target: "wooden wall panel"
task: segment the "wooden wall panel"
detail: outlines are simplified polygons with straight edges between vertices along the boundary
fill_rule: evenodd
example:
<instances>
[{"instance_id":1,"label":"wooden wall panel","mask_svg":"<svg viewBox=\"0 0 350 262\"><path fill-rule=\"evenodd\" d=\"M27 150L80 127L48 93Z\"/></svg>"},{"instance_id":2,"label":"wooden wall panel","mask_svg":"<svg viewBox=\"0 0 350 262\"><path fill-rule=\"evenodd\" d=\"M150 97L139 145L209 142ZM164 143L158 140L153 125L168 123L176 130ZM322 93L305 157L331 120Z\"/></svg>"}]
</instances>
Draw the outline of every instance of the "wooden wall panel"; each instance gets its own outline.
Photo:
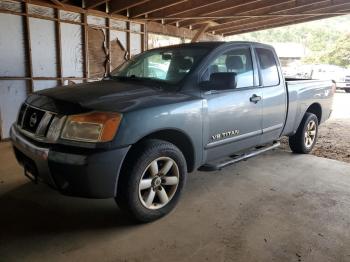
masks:
<instances>
[{"instance_id":1,"label":"wooden wall panel","mask_svg":"<svg viewBox=\"0 0 350 262\"><path fill-rule=\"evenodd\" d=\"M131 56L137 55L138 54L142 52L142 38L140 34L135 33L131 33L130 36L130 52Z\"/></svg>"},{"instance_id":2,"label":"wooden wall panel","mask_svg":"<svg viewBox=\"0 0 350 262\"><path fill-rule=\"evenodd\" d=\"M0 139L8 138L10 129L11 126L16 119L18 111L20 106L27 97L27 81L23 80L0 80L0 128L1 126L0 135Z\"/></svg>"},{"instance_id":3,"label":"wooden wall panel","mask_svg":"<svg viewBox=\"0 0 350 262\"><path fill-rule=\"evenodd\" d=\"M53 21L35 18L29 18L29 23L31 35L30 41L31 41L32 62L33 70L33 76L38 77L57 77L57 62L56 41L55 22ZM45 55L42 54L44 49Z\"/></svg>"},{"instance_id":4,"label":"wooden wall panel","mask_svg":"<svg viewBox=\"0 0 350 262\"><path fill-rule=\"evenodd\" d=\"M105 73L114 69L129 58L130 54L134 55L145 49L145 38L144 33L146 29L142 22L133 22L106 15L100 14L92 15L77 9L62 10L63 7L54 6L46 2L41 7L39 2L0 0L0 129L1 139L8 138L10 125L15 121L19 106L29 93L63 84L68 85L90 81L103 77Z\"/></svg>"},{"instance_id":5,"label":"wooden wall panel","mask_svg":"<svg viewBox=\"0 0 350 262\"><path fill-rule=\"evenodd\" d=\"M16 12L22 12L23 8L23 6L21 2L8 0L1 0L0 3L0 8L6 10Z\"/></svg>"},{"instance_id":6,"label":"wooden wall panel","mask_svg":"<svg viewBox=\"0 0 350 262\"><path fill-rule=\"evenodd\" d=\"M117 31L111 30L110 33L110 37L111 45L110 43L111 49L110 48L111 55L110 53L111 65L111 71L121 64L126 61L127 57L126 40L126 33L124 32ZM123 41L124 43L121 42Z\"/></svg>"},{"instance_id":7,"label":"wooden wall panel","mask_svg":"<svg viewBox=\"0 0 350 262\"><path fill-rule=\"evenodd\" d=\"M1 33L0 42L0 76L8 76L25 77L26 75L25 43L24 30L24 24L22 16L18 16L7 14L0 13L0 35Z\"/></svg>"},{"instance_id":8,"label":"wooden wall panel","mask_svg":"<svg viewBox=\"0 0 350 262\"><path fill-rule=\"evenodd\" d=\"M83 49L82 26L78 25L65 23L61 23L61 41L62 47L61 45L62 55L62 71L64 77L83 77L83 65L84 61L83 54Z\"/></svg>"},{"instance_id":9,"label":"wooden wall panel","mask_svg":"<svg viewBox=\"0 0 350 262\"><path fill-rule=\"evenodd\" d=\"M88 27L88 38L89 68L90 78L101 78L105 76L106 70L107 56L108 52L106 42L106 34L104 29L97 29Z\"/></svg>"},{"instance_id":10,"label":"wooden wall panel","mask_svg":"<svg viewBox=\"0 0 350 262\"><path fill-rule=\"evenodd\" d=\"M55 80L34 80L33 92L38 91L46 89L55 87L59 85L59 82Z\"/></svg>"}]
</instances>

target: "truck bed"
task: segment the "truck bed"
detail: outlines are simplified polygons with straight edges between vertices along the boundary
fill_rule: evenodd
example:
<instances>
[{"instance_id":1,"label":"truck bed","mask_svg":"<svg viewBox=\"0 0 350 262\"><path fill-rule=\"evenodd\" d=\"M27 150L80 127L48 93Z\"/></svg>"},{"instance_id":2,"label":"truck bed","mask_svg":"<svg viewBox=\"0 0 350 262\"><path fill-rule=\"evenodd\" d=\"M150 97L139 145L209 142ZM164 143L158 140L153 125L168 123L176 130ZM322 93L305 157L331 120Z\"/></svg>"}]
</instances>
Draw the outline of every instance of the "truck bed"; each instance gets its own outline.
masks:
<instances>
[{"instance_id":1,"label":"truck bed","mask_svg":"<svg viewBox=\"0 0 350 262\"><path fill-rule=\"evenodd\" d=\"M290 135L295 133L301 121L304 114L311 105L315 107L320 106L321 110L321 114L319 120L320 124L329 118L331 112L332 102L332 92L333 84L331 80L315 80L303 79L287 78L285 79L288 103L287 115L285 125L282 135Z\"/></svg>"}]
</instances>

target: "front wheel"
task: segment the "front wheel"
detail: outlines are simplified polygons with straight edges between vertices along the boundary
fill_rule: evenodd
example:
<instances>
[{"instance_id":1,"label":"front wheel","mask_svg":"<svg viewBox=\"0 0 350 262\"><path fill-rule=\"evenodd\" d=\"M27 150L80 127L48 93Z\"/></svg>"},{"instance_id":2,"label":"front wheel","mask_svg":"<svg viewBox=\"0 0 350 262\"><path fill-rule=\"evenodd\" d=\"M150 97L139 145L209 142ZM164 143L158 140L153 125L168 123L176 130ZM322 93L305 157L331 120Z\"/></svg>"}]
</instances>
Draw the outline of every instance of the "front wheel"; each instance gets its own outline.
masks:
<instances>
[{"instance_id":1,"label":"front wheel","mask_svg":"<svg viewBox=\"0 0 350 262\"><path fill-rule=\"evenodd\" d=\"M350 93L350 89L345 89L345 91L346 93Z\"/></svg>"},{"instance_id":2,"label":"front wheel","mask_svg":"<svg viewBox=\"0 0 350 262\"><path fill-rule=\"evenodd\" d=\"M128 159L118 184L116 201L121 208L131 214L137 221L144 222L151 222L167 214L176 206L185 183L187 172L187 168L185 159L181 151L174 145L165 141L152 139L146 141L133 152L132 157ZM136 152L142 149L142 152Z\"/></svg>"},{"instance_id":3,"label":"front wheel","mask_svg":"<svg viewBox=\"0 0 350 262\"><path fill-rule=\"evenodd\" d=\"M316 142L318 133L318 119L315 114L309 113L307 112L304 116L297 131L294 135L289 137L289 145L292 151L295 153L307 154L312 151L313 148Z\"/></svg>"}]
</instances>

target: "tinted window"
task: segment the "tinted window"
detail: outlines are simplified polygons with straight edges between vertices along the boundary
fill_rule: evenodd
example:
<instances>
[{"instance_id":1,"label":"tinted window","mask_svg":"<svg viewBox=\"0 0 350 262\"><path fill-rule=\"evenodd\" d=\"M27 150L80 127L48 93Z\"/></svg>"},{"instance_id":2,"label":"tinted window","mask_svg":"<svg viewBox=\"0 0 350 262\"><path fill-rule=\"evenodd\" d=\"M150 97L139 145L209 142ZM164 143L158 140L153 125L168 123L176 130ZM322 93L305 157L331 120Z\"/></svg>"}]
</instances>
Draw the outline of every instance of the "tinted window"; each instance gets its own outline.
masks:
<instances>
[{"instance_id":1,"label":"tinted window","mask_svg":"<svg viewBox=\"0 0 350 262\"><path fill-rule=\"evenodd\" d=\"M243 49L237 49L229 51L221 55L214 60L211 64L206 71L202 80L206 81L210 79L210 75L213 73L222 72L235 72L237 75L237 88L250 87L254 85L253 76L253 69L252 62L251 53L249 48L245 48Z\"/></svg>"},{"instance_id":2,"label":"tinted window","mask_svg":"<svg viewBox=\"0 0 350 262\"><path fill-rule=\"evenodd\" d=\"M279 76L277 64L273 53L271 50L260 48L256 49L261 71L261 75L264 87L265 86L274 86L279 84Z\"/></svg>"}]
</instances>

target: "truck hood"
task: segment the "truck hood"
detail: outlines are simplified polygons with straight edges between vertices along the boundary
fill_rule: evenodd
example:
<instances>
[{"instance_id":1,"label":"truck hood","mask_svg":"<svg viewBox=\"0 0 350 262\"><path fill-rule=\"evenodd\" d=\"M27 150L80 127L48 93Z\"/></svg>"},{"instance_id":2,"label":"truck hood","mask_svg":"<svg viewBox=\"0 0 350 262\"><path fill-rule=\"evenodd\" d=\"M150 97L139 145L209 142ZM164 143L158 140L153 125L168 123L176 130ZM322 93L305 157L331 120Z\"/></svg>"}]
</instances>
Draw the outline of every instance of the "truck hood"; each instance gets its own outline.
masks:
<instances>
[{"instance_id":1,"label":"truck hood","mask_svg":"<svg viewBox=\"0 0 350 262\"><path fill-rule=\"evenodd\" d=\"M119 112L125 112L139 109L167 104L182 102L194 99L194 97L178 92L169 92L156 88L145 86L140 83L126 82L115 80L104 80L102 81L80 84L73 86L64 86L43 90L35 93L27 99L28 103L34 106L55 112L66 113L74 113L92 110Z\"/></svg>"}]
</instances>

